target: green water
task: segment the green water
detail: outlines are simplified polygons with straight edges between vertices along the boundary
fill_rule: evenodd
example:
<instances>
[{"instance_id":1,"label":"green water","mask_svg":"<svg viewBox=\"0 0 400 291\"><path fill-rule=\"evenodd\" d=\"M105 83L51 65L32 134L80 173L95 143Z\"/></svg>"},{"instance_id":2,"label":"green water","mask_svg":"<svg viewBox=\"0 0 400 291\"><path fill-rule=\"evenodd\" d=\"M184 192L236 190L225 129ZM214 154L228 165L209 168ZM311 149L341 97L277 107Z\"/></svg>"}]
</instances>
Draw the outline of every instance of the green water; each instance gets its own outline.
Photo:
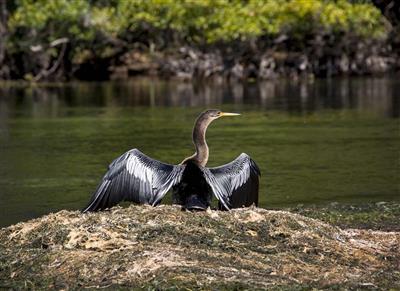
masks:
<instances>
[{"instance_id":1,"label":"green water","mask_svg":"<svg viewBox=\"0 0 400 291\"><path fill-rule=\"evenodd\" d=\"M126 83L76 83L65 85L29 86L25 84L0 84L0 225L7 225L62 209L80 209L85 205L108 165L114 158L132 148L137 148L152 157L170 163L179 163L184 157L192 154L191 132L194 119L204 108L219 108L226 111L242 112L242 116L217 120L209 128L207 135L210 152L209 166L214 166L229 162L242 152L249 153L258 164L262 173L260 193L261 206L279 208L293 205L338 202L366 202L399 200L399 152L398 81L385 79L355 80L320 81L304 84L293 83L198 84L143 79Z\"/></svg>"}]
</instances>

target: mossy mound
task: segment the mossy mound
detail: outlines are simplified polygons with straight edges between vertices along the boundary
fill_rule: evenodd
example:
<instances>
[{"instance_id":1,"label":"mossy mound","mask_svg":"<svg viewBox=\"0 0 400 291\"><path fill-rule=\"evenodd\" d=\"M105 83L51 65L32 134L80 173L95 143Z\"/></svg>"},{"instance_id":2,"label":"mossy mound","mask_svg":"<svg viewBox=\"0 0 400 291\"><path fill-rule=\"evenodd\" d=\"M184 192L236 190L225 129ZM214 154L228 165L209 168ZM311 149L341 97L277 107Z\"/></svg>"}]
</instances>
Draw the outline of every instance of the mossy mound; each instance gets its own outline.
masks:
<instances>
[{"instance_id":1,"label":"mossy mound","mask_svg":"<svg viewBox=\"0 0 400 291\"><path fill-rule=\"evenodd\" d=\"M283 211L273 211L256 208L243 209L227 212L211 211L194 213L182 211L176 206L132 206L125 208L117 207L105 212L82 214L76 211L62 211L23 223L0 229L0 287L55 288L59 289L84 287L121 288L145 288L238 289L314 287L319 288L400 288L400 232L385 232L352 229L343 230L314 219Z\"/></svg>"}]
</instances>

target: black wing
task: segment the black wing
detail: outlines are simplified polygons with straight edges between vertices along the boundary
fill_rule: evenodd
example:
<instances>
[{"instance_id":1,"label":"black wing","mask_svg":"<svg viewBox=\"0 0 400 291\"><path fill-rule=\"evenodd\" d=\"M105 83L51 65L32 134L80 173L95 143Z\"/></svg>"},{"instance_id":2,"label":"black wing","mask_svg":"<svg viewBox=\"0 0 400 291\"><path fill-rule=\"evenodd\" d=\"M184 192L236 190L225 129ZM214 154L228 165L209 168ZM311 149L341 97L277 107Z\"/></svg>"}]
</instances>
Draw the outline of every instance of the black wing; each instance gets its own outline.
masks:
<instances>
[{"instance_id":1,"label":"black wing","mask_svg":"<svg viewBox=\"0 0 400 291\"><path fill-rule=\"evenodd\" d=\"M180 165L176 166L162 163L147 156L136 149L132 149L113 161L109 166L107 172L93 194L87 207L82 210L82 212L102 210L113 206L122 201L130 201L143 204L157 205L172 186L180 181L184 167Z\"/></svg>"},{"instance_id":2,"label":"black wing","mask_svg":"<svg viewBox=\"0 0 400 291\"><path fill-rule=\"evenodd\" d=\"M214 168L204 168L204 177L212 189L214 194L219 199L219 209L225 209L245 207L250 206L254 203L258 207L258 200L259 182L260 170L254 161L246 154L243 153L233 161L225 165Z\"/></svg>"}]
</instances>

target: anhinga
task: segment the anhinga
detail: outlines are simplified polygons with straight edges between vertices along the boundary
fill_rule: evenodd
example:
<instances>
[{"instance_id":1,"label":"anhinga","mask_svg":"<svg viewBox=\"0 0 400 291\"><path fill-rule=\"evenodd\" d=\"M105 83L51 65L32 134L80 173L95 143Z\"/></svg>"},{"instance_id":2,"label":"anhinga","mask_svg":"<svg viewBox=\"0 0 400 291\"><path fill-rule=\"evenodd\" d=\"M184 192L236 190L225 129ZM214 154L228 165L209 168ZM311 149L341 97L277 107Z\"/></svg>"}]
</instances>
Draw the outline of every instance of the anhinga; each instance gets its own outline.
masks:
<instances>
[{"instance_id":1,"label":"anhinga","mask_svg":"<svg viewBox=\"0 0 400 291\"><path fill-rule=\"evenodd\" d=\"M137 149L132 149L116 159L109 165L108 170L92 196L88 206L82 210L83 212L100 210L111 207L122 201L130 201L142 204L158 205L169 190L173 187L173 202L182 205L185 209L194 210L204 210L210 206L212 195L216 196L219 201L219 209L226 209L258 205L258 193L260 172L258 166L247 154L243 153L233 161L223 166L212 168L205 167L209 156L209 151L205 136L207 127L212 121L221 117L240 115L236 113L227 113L216 110L207 110L198 116L193 129L193 141L196 151L193 155L185 159L178 165L172 165L160 162L145 155Z\"/></svg>"}]
</instances>

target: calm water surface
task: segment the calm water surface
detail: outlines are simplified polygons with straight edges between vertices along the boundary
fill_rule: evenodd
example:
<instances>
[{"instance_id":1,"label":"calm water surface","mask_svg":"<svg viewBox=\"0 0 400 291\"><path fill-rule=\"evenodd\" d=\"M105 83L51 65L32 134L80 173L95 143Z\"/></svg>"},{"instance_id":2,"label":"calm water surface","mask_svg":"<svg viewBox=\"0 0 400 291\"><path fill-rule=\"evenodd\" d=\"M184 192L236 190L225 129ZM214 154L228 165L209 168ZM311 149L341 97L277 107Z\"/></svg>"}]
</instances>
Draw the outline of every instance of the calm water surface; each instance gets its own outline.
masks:
<instances>
[{"instance_id":1,"label":"calm water surface","mask_svg":"<svg viewBox=\"0 0 400 291\"><path fill-rule=\"evenodd\" d=\"M242 152L250 154L257 162L262 172L260 195L262 207L276 208L300 204L339 202L363 202L399 200L399 160L399 140L400 81L392 79L366 79L318 80L307 82L286 81L253 83L230 83L224 82L202 83L139 79L121 83L79 83L32 86L18 83L0 83L0 227L62 209L80 209L85 205L108 165L115 157L135 147L154 158L171 163L179 163L184 157L192 154L191 130L195 117L206 108L218 108L228 111L241 112L243 116L218 120L210 126L207 135L211 155L208 165L213 166L229 162Z\"/></svg>"}]
</instances>

